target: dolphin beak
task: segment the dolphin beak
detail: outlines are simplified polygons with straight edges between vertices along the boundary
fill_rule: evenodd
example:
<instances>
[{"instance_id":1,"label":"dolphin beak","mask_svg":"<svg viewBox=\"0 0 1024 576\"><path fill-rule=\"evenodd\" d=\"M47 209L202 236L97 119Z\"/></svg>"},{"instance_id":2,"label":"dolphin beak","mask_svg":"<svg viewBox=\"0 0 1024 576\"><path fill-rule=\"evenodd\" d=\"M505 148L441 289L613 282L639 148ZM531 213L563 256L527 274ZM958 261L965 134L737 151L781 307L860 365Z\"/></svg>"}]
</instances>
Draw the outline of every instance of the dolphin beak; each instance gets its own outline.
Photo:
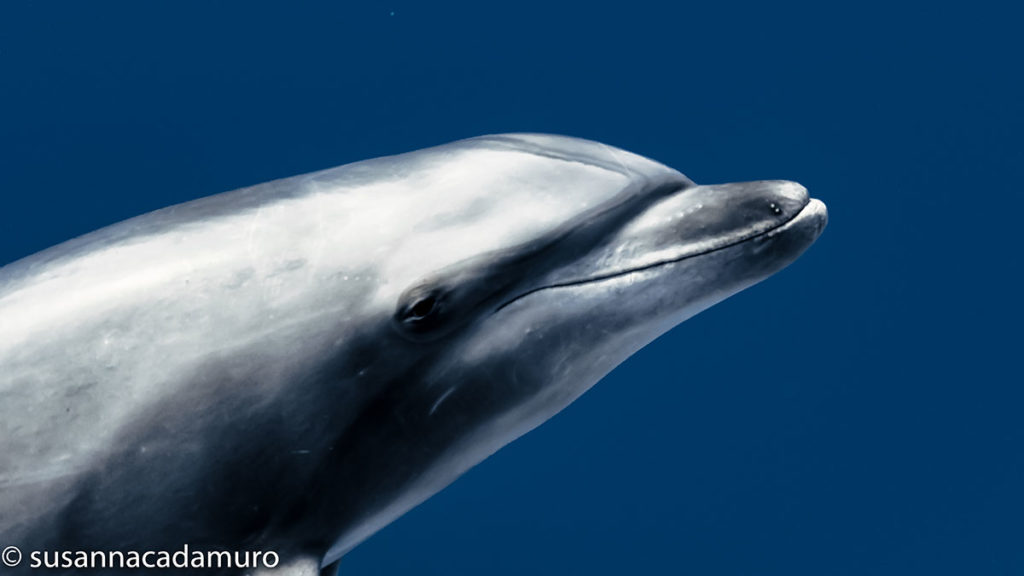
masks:
<instances>
[{"instance_id":1,"label":"dolphin beak","mask_svg":"<svg viewBox=\"0 0 1024 576\"><path fill-rule=\"evenodd\" d=\"M798 226L805 226L812 237L812 241L818 237L823 231L827 225L828 221L828 214L826 205L821 201L817 199L811 198L808 203L792 221L783 226L792 228Z\"/></svg>"},{"instance_id":2,"label":"dolphin beak","mask_svg":"<svg viewBox=\"0 0 1024 576\"><path fill-rule=\"evenodd\" d=\"M805 187L791 181L756 181L689 187L658 200L609 237L603 246L573 267L561 271L560 276L575 279L627 272L702 255L759 238L799 228L799 235L811 243L820 234L827 221L825 205L817 200L811 200Z\"/></svg>"},{"instance_id":3,"label":"dolphin beak","mask_svg":"<svg viewBox=\"0 0 1024 576\"><path fill-rule=\"evenodd\" d=\"M542 289L591 283L687 261L694 262L719 253L718 264L696 265L697 276L709 278L728 268L731 279L721 284L749 285L748 279L761 280L791 263L815 241L827 224L827 210L823 202L810 198L805 186L789 181L757 181L685 188L656 201L593 248L589 254L553 271L533 286L501 305L499 309L524 296ZM735 256L723 256L727 251Z\"/></svg>"}]
</instances>

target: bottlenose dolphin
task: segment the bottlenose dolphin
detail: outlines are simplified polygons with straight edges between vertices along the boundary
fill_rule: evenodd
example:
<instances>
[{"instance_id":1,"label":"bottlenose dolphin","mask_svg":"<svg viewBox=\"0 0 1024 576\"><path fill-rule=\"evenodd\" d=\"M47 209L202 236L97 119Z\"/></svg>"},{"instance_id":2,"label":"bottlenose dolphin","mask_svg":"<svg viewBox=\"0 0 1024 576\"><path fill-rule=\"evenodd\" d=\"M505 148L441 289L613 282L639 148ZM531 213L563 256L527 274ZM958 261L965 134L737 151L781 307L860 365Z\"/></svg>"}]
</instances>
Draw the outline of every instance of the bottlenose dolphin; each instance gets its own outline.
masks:
<instances>
[{"instance_id":1,"label":"bottlenose dolphin","mask_svg":"<svg viewBox=\"0 0 1024 576\"><path fill-rule=\"evenodd\" d=\"M629 356L678 323L787 266L814 242L826 224L826 208L793 181L765 181L699 186L677 171L640 156L592 141L548 135L513 134L482 137L279 180L158 210L75 239L0 268L0 544L31 550L177 550L185 543L196 549L275 551L281 561L271 573L309 575L329 571L346 552L508 443L559 412ZM242 574L252 570L224 569L209 573Z\"/></svg>"}]
</instances>

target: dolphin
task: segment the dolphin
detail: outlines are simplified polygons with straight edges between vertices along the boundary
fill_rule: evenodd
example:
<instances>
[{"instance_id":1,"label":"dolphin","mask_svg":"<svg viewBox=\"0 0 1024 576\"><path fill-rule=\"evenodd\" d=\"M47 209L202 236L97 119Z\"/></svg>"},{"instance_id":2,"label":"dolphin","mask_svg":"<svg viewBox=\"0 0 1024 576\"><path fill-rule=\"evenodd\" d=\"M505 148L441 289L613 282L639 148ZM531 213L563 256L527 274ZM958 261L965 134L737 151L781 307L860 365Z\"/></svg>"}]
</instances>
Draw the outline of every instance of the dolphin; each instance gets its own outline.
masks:
<instances>
[{"instance_id":1,"label":"dolphin","mask_svg":"<svg viewBox=\"0 0 1024 576\"><path fill-rule=\"evenodd\" d=\"M276 566L222 567L203 574L328 574L345 553L502 447L555 415L632 354L684 320L789 265L815 241L827 223L826 207L795 182L771 181L702 185L658 162L595 141L540 134L507 134L481 137L278 180L161 209L74 239L0 268L0 545L18 545L28 564L30 551L105 550L264 550L277 554Z\"/></svg>"}]
</instances>

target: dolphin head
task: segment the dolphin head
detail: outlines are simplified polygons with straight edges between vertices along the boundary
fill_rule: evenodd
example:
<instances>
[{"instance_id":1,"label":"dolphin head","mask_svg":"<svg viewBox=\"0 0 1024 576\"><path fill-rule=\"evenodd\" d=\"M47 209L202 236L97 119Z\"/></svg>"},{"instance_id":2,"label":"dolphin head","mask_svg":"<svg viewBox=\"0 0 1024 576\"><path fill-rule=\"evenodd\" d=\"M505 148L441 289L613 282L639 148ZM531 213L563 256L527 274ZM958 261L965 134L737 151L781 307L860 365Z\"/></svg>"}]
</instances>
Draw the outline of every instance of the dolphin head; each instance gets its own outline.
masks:
<instances>
[{"instance_id":1,"label":"dolphin head","mask_svg":"<svg viewBox=\"0 0 1024 576\"><path fill-rule=\"evenodd\" d=\"M814 241L826 223L825 208L796 183L775 181L700 186L663 164L602 144L566 137L521 134L484 137L270 182L160 210L85 235L0 269L0 421L10 424L0 462L0 536L12 543L23 532L48 549L171 549L186 541L236 550L257 541L285 556L327 564L503 446L562 409L630 355L688 317L787 266Z\"/></svg>"},{"instance_id":2,"label":"dolphin head","mask_svg":"<svg viewBox=\"0 0 1024 576\"><path fill-rule=\"evenodd\" d=\"M638 350L683 320L786 267L814 242L826 224L826 208L798 184L782 180L698 186L677 171L637 155L589 141L545 135L504 135L467 140L402 162L417 162L416 171L459 158L470 173L447 172L445 194L421 200L409 227L418 231L416 243L403 244L386 286L378 282L375 300L389 315L388 347L404 349L409 363L399 367L391 356L385 361L402 393L389 396L370 424L378 432L381 420L393 419L395 429L384 435L390 445L413 442L418 448L405 451L385 476L394 482L392 496L364 514L358 528L337 541L328 557L333 559L507 443L553 416ZM501 154L501 161L488 166L488 155ZM449 194L453 188L468 187L472 192ZM423 465L409 466L414 453Z\"/></svg>"},{"instance_id":3,"label":"dolphin head","mask_svg":"<svg viewBox=\"0 0 1024 576\"><path fill-rule=\"evenodd\" d=\"M775 181L702 186L660 163L597 142L554 136L520 134L484 137L271 182L156 211L94 232L0 269L0 392L7 391L0 416L8 425L10 449L0 450L0 533L7 541L24 532L44 549L171 549L187 539L233 549L258 541L287 557L316 558L327 564L503 446L561 410L626 358L682 320L785 267L813 242L825 224L825 208L796 183Z\"/></svg>"}]
</instances>

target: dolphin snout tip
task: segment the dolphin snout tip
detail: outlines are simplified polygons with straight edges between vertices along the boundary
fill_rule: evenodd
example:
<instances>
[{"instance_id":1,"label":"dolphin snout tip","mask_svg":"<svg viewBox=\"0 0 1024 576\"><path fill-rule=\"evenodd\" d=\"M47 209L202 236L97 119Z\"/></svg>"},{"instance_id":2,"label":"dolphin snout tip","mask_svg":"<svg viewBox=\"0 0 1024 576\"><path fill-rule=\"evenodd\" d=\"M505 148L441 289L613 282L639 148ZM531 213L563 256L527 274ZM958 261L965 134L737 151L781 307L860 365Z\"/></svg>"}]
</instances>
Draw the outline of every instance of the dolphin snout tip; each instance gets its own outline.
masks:
<instances>
[{"instance_id":1,"label":"dolphin snout tip","mask_svg":"<svg viewBox=\"0 0 1024 576\"><path fill-rule=\"evenodd\" d=\"M819 236L828 224L828 212L827 207L823 201L813 198L811 198L804 209L814 229L815 237Z\"/></svg>"}]
</instances>

